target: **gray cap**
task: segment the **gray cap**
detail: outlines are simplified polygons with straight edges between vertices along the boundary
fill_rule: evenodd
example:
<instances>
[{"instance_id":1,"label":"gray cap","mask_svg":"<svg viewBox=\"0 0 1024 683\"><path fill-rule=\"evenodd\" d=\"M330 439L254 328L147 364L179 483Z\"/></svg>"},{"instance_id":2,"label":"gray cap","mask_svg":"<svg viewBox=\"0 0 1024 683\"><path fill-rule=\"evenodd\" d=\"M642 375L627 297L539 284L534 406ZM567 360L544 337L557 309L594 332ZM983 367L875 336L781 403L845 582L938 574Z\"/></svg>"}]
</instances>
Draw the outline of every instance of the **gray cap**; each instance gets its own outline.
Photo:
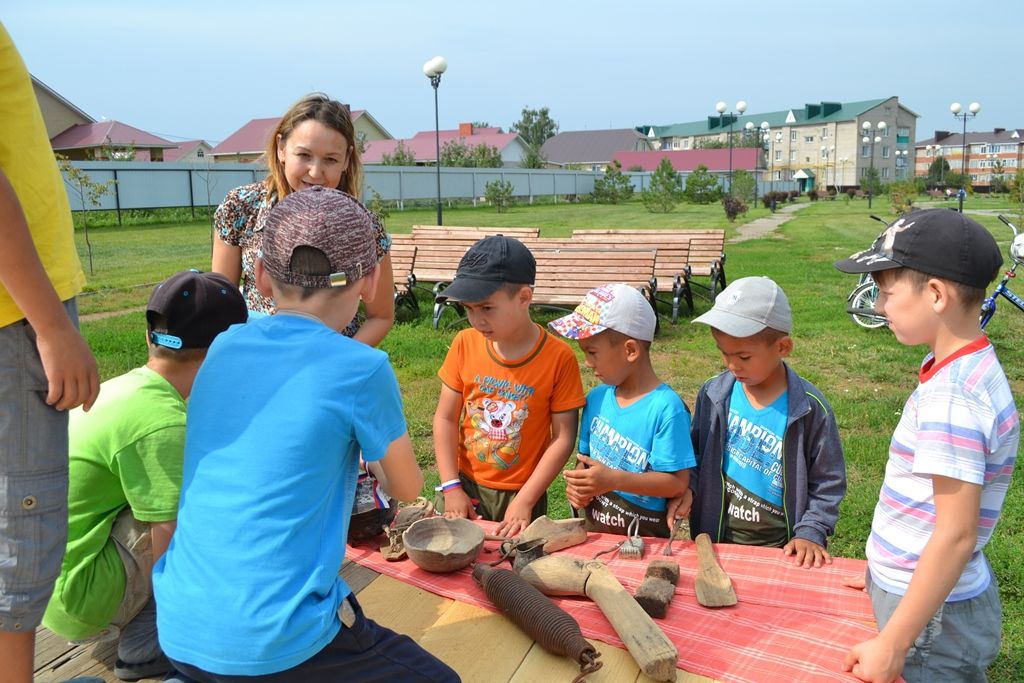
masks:
<instances>
[{"instance_id":1,"label":"gray cap","mask_svg":"<svg viewBox=\"0 0 1024 683\"><path fill-rule=\"evenodd\" d=\"M743 278L735 281L717 295L712 309L692 321L696 323L704 323L731 336L741 338L749 337L769 328L788 334L792 327L792 317L787 297L781 288L770 278L757 276Z\"/></svg>"}]
</instances>

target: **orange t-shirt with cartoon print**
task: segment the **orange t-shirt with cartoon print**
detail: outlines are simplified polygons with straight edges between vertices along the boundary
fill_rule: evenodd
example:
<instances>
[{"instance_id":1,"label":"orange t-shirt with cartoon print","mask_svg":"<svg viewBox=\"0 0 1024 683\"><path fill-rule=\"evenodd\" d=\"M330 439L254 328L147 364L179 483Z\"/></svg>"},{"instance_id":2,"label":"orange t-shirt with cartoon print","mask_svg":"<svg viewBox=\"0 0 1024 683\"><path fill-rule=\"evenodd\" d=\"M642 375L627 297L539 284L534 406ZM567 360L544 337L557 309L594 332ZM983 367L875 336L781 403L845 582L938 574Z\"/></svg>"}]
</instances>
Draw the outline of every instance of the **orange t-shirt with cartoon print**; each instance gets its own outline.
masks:
<instances>
[{"instance_id":1,"label":"orange t-shirt with cartoon print","mask_svg":"<svg viewBox=\"0 0 1024 683\"><path fill-rule=\"evenodd\" d=\"M579 409L585 402L578 362L573 351L566 342L542 328L538 341L524 357L517 359L503 359L487 339L474 329L463 330L455 338L438 375L444 384L462 395L463 407L458 455L459 470L479 485L498 490L520 490L532 474L551 439L551 414Z\"/></svg>"}]
</instances>

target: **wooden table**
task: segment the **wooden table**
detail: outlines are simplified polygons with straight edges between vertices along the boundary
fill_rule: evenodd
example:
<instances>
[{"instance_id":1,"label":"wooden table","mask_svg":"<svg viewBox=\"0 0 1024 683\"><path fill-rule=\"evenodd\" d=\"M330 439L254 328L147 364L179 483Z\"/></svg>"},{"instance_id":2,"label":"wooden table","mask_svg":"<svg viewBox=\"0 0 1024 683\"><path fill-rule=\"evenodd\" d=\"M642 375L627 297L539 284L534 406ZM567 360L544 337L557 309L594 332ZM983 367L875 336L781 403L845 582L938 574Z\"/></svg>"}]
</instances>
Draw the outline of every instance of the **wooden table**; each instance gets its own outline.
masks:
<instances>
[{"instance_id":1,"label":"wooden table","mask_svg":"<svg viewBox=\"0 0 1024 683\"><path fill-rule=\"evenodd\" d=\"M459 673L465 683L520 683L570 681L578 674L578 666L566 658L549 654L502 615L437 595L375 572L352 562L346 562L340 574L355 592L367 616L383 626L408 635ZM116 657L116 642L75 647L41 626L37 632L35 679L38 683L56 683L78 676L97 676L107 681L118 681L112 671ZM602 668L586 680L592 683L644 683L652 680L640 672L628 651L595 641L591 641L601 653ZM708 683L714 680L678 669L678 683ZM486 656L480 656L483 643L501 643L486 648ZM142 681L157 683L162 677Z\"/></svg>"}]
</instances>

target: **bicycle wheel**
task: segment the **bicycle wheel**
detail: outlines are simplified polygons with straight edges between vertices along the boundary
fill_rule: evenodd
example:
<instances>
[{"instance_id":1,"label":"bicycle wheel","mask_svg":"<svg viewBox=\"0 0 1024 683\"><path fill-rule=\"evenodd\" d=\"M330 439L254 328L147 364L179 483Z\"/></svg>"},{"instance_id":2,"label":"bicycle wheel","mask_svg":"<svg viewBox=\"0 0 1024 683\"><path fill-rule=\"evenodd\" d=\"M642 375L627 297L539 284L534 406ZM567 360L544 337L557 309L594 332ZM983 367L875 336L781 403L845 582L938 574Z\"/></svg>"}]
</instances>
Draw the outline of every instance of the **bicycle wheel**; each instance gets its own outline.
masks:
<instances>
[{"instance_id":1,"label":"bicycle wheel","mask_svg":"<svg viewBox=\"0 0 1024 683\"><path fill-rule=\"evenodd\" d=\"M887 325L884 317L875 314L875 304L877 297L877 287L873 281L869 281L858 286L849 297L849 305L847 310L852 319L860 326L869 329L875 329Z\"/></svg>"}]
</instances>

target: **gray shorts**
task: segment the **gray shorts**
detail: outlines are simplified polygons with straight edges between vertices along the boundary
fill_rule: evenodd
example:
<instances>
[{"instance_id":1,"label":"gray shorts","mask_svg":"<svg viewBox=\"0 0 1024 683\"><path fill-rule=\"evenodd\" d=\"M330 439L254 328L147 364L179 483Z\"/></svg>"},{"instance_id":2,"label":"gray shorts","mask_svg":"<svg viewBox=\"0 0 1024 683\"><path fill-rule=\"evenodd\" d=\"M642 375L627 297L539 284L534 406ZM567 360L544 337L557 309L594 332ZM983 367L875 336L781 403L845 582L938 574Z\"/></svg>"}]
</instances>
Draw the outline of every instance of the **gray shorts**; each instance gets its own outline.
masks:
<instances>
[{"instance_id":1,"label":"gray shorts","mask_svg":"<svg viewBox=\"0 0 1024 683\"><path fill-rule=\"evenodd\" d=\"M0 631L22 632L34 630L40 623L60 570L67 539L68 451L68 414L46 405L47 382L37 350L34 329L23 320L0 328ZM64 304L69 316L77 324L77 307L73 298Z\"/></svg>"},{"instance_id":2,"label":"gray shorts","mask_svg":"<svg viewBox=\"0 0 1024 683\"><path fill-rule=\"evenodd\" d=\"M903 674L906 683L930 683L983 682L987 680L986 670L999 653L1001 634L1001 607L997 582L989 567L991 582L984 592L971 599L944 603L928 623L908 653ZM885 626L903 597L887 592L872 581L869 571L866 582L879 630Z\"/></svg>"}]
</instances>

